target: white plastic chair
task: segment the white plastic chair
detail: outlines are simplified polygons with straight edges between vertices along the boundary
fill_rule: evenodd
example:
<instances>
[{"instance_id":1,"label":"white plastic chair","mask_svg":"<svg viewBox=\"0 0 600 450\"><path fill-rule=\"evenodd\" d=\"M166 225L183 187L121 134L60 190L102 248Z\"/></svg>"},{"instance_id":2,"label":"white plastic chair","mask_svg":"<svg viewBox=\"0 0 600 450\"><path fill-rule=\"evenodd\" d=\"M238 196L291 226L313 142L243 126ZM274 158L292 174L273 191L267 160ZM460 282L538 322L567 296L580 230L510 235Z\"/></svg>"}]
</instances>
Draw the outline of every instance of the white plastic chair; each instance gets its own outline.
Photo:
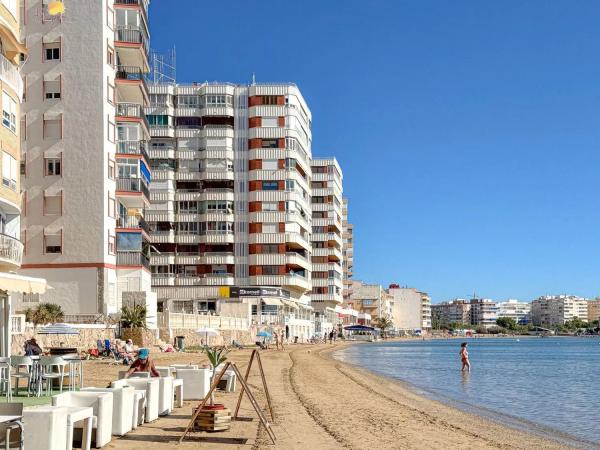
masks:
<instances>
[{"instance_id":1,"label":"white plastic chair","mask_svg":"<svg viewBox=\"0 0 600 450\"><path fill-rule=\"evenodd\" d=\"M8 403L12 400L11 372L10 358L8 357L0 357L0 391L3 391L5 393Z\"/></svg>"},{"instance_id":2,"label":"white plastic chair","mask_svg":"<svg viewBox=\"0 0 600 450\"><path fill-rule=\"evenodd\" d=\"M52 391L53 380L58 379L59 381L59 389L62 394L64 378L64 369L67 363L61 356L41 356L39 362L41 370L41 381L38 388L38 392L41 392L42 382L46 381L46 387L47 395L51 395ZM54 371L55 367L57 371Z\"/></svg>"},{"instance_id":3,"label":"white plastic chair","mask_svg":"<svg viewBox=\"0 0 600 450\"><path fill-rule=\"evenodd\" d=\"M73 391L59 394L52 397L52 406L59 406L82 407L92 407L94 416L92 423L92 428L96 430L95 441L96 448L100 448L110 442L112 437L113 394L110 392L90 392L86 391L72 392ZM80 422L74 424L75 429L84 427Z\"/></svg>"},{"instance_id":4,"label":"white plastic chair","mask_svg":"<svg viewBox=\"0 0 600 450\"><path fill-rule=\"evenodd\" d=\"M67 447L67 434L65 431L67 427L68 414L67 409L48 406L28 409L23 410L24 440L26 449L45 450L65 450Z\"/></svg>"},{"instance_id":5,"label":"white plastic chair","mask_svg":"<svg viewBox=\"0 0 600 450\"><path fill-rule=\"evenodd\" d=\"M134 395L135 391L133 387L129 386L122 386L124 387L112 388L98 388L92 387L84 388L79 392L109 392L113 394L112 434L118 436L122 436L132 430L133 426L133 422L134 408L138 408L134 401Z\"/></svg>"},{"instance_id":6,"label":"white plastic chair","mask_svg":"<svg viewBox=\"0 0 600 450\"><path fill-rule=\"evenodd\" d=\"M19 417L19 420L12 422L4 423L0 424L0 446L8 450L17 447L22 450L24 449L23 436L23 427L22 423L23 409L23 403L7 403L5 404L0 404L0 415L13 416Z\"/></svg>"},{"instance_id":7,"label":"white plastic chair","mask_svg":"<svg viewBox=\"0 0 600 450\"><path fill-rule=\"evenodd\" d=\"M29 389L31 382L32 370L33 362L30 356L10 356L10 362L11 366L16 370L12 375L16 382L15 385L15 395L19 395L19 383L20 379L27 379L27 394L29 397ZM25 370L23 373L21 370L23 367Z\"/></svg>"},{"instance_id":8,"label":"white plastic chair","mask_svg":"<svg viewBox=\"0 0 600 450\"><path fill-rule=\"evenodd\" d=\"M158 378L130 378L126 379L122 379L111 382L111 387L116 387L131 386L138 390L145 390L146 394L145 422L151 422L158 419L159 411L159 395L160 387Z\"/></svg>"},{"instance_id":9,"label":"white plastic chair","mask_svg":"<svg viewBox=\"0 0 600 450\"><path fill-rule=\"evenodd\" d=\"M165 377L158 377L154 379L159 380L159 415L166 415L170 414L173 408L174 404L174 396L173 377L169 376Z\"/></svg>"},{"instance_id":10,"label":"white plastic chair","mask_svg":"<svg viewBox=\"0 0 600 450\"><path fill-rule=\"evenodd\" d=\"M134 389L134 406L132 422L132 428L135 429L139 426L143 424L145 419L146 403L146 390Z\"/></svg>"},{"instance_id":11,"label":"white plastic chair","mask_svg":"<svg viewBox=\"0 0 600 450\"><path fill-rule=\"evenodd\" d=\"M221 379L226 382L225 392L235 392L237 378L235 372L229 368L225 373ZM215 373L217 377L222 370L225 364L217 366ZM212 381L212 375L211 378Z\"/></svg>"}]
</instances>

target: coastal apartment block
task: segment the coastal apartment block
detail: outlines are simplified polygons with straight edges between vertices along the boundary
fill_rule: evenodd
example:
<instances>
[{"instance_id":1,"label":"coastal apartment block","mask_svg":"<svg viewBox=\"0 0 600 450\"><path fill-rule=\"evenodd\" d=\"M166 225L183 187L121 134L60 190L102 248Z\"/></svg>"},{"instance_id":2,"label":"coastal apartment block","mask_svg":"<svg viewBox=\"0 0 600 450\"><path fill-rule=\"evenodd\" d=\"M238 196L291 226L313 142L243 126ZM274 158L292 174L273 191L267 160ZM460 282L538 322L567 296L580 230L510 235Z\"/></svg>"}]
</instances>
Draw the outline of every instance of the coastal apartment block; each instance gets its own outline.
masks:
<instances>
[{"instance_id":1,"label":"coastal apartment block","mask_svg":"<svg viewBox=\"0 0 600 450\"><path fill-rule=\"evenodd\" d=\"M452 324L470 324L470 312L471 306L468 300L460 299L456 299L454 300L431 305L432 316L432 320L437 323Z\"/></svg>"},{"instance_id":2,"label":"coastal apartment block","mask_svg":"<svg viewBox=\"0 0 600 450\"><path fill-rule=\"evenodd\" d=\"M312 280L311 303L317 314L323 314L327 308L333 310L343 302L343 241L342 234L343 230L342 189L342 172L336 158L314 158L311 163L312 171L311 194L312 216L312 232L311 236L312 256Z\"/></svg>"},{"instance_id":3,"label":"coastal apartment block","mask_svg":"<svg viewBox=\"0 0 600 450\"><path fill-rule=\"evenodd\" d=\"M352 280L351 295L347 302L347 307L358 311L358 321L363 324L370 325L372 321L380 317L392 318L393 314L392 303L393 305L392 297L380 284L370 284L357 280Z\"/></svg>"},{"instance_id":4,"label":"coastal apartment block","mask_svg":"<svg viewBox=\"0 0 600 450\"><path fill-rule=\"evenodd\" d=\"M311 157L311 113L299 89L293 84L236 85L228 83L205 83L175 84L150 84L151 104L147 111L152 139L149 151L153 176L151 187L151 206L147 214L151 232L152 249L151 264L153 290L157 293L161 309L173 312L234 315L241 318L251 315L256 324L284 328L286 336L308 339L314 332L313 309L310 303L312 262ZM264 293L239 302L244 293L256 292ZM233 291L243 294L231 301Z\"/></svg>"},{"instance_id":5,"label":"coastal apartment block","mask_svg":"<svg viewBox=\"0 0 600 450\"><path fill-rule=\"evenodd\" d=\"M588 317L588 321L591 322L595 321L600 320L600 300L596 299L594 300L589 300L587 301Z\"/></svg>"},{"instance_id":6,"label":"coastal apartment block","mask_svg":"<svg viewBox=\"0 0 600 450\"><path fill-rule=\"evenodd\" d=\"M481 326L488 328L496 326L496 321L498 317L498 311L496 302L490 299L480 298L472 298L470 301L470 324L476 326Z\"/></svg>"},{"instance_id":7,"label":"coastal apartment block","mask_svg":"<svg viewBox=\"0 0 600 450\"><path fill-rule=\"evenodd\" d=\"M542 296L534 300L531 305L531 315L533 324L538 326L549 325L562 325L576 317L584 321L588 321L588 301L584 298L571 295L558 295L556 296Z\"/></svg>"},{"instance_id":8,"label":"coastal apartment block","mask_svg":"<svg viewBox=\"0 0 600 450\"><path fill-rule=\"evenodd\" d=\"M509 318L514 320L518 324L525 325L531 322L531 303L520 302L514 299L510 299L505 302L499 302L497 305L498 310L497 314L498 318Z\"/></svg>"},{"instance_id":9,"label":"coastal apartment block","mask_svg":"<svg viewBox=\"0 0 600 450\"><path fill-rule=\"evenodd\" d=\"M149 184L151 177L148 158L149 124L143 111L150 99L144 76L149 70L148 0L65 0L65 14L50 16L46 0L29 0L23 3L23 35L31 50L23 66L24 100L21 114L23 215L21 226L25 249L21 274L43 276L53 288L42 296L23 296L19 308L34 306L41 300L59 304L70 319L84 321L87 316L117 313L126 298L146 302L151 311L155 301L150 289L149 229L143 215L149 203Z\"/></svg>"},{"instance_id":10,"label":"coastal apartment block","mask_svg":"<svg viewBox=\"0 0 600 450\"><path fill-rule=\"evenodd\" d=\"M394 330L399 331L431 330L431 321L431 299L428 295L413 288L407 288L401 287L397 284L393 284L389 286L388 291L392 298L392 319L394 323Z\"/></svg>"},{"instance_id":11,"label":"coastal apartment block","mask_svg":"<svg viewBox=\"0 0 600 450\"><path fill-rule=\"evenodd\" d=\"M343 229L342 231L343 245L342 249L343 263L343 289L342 294L345 302L347 302L351 294L351 285L352 287L351 279L353 275L354 250L353 235L353 224L349 222L349 199L346 197L343 198L342 213L342 225Z\"/></svg>"}]
</instances>

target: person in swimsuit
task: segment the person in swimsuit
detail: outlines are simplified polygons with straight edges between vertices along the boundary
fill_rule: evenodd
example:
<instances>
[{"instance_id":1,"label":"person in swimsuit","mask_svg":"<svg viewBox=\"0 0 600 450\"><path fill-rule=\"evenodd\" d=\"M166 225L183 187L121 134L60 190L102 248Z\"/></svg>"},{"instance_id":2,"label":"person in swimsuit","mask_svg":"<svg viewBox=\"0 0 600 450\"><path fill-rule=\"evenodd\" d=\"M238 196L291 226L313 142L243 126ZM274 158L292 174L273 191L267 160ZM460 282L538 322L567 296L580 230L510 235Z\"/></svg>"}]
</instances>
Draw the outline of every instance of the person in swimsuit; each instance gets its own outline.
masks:
<instances>
[{"instance_id":1,"label":"person in swimsuit","mask_svg":"<svg viewBox=\"0 0 600 450\"><path fill-rule=\"evenodd\" d=\"M464 341L461 345L460 358L461 356L462 366L461 371L464 371L465 369L470 372L471 366L467 349L468 343Z\"/></svg>"}]
</instances>

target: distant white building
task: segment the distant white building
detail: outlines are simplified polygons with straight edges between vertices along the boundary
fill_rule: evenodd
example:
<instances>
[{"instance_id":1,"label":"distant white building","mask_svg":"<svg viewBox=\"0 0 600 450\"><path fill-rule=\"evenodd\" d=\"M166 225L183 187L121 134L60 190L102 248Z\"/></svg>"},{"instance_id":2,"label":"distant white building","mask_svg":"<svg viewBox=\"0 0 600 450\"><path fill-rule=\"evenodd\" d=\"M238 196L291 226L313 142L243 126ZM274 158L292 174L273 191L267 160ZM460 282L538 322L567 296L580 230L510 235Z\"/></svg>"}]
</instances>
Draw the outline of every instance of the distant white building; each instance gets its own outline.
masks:
<instances>
[{"instance_id":1,"label":"distant white building","mask_svg":"<svg viewBox=\"0 0 600 450\"><path fill-rule=\"evenodd\" d=\"M576 317L584 321L588 321L588 303L585 298L569 295L560 295L556 296L542 296L532 302L531 307L531 314L533 325L562 325Z\"/></svg>"},{"instance_id":2,"label":"distant white building","mask_svg":"<svg viewBox=\"0 0 600 450\"><path fill-rule=\"evenodd\" d=\"M497 318L509 318L514 319L517 323L522 325L527 324L531 322L531 303L520 302L514 299L510 299L505 302L501 302L497 304L498 311L497 312Z\"/></svg>"},{"instance_id":3,"label":"distant white building","mask_svg":"<svg viewBox=\"0 0 600 450\"><path fill-rule=\"evenodd\" d=\"M471 324L477 326L481 326L488 328L495 326L497 317L497 303L490 299L472 298L470 301L470 314Z\"/></svg>"}]
</instances>

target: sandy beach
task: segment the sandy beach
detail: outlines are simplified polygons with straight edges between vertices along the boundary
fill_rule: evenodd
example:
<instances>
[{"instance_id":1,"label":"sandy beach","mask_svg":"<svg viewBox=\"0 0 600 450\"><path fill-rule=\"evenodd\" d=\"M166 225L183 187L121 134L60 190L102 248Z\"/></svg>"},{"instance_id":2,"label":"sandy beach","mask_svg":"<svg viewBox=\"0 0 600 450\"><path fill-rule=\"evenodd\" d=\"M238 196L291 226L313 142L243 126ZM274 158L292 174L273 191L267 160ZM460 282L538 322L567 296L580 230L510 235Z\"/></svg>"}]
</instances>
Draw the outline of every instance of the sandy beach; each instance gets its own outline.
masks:
<instances>
[{"instance_id":1,"label":"sandy beach","mask_svg":"<svg viewBox=\"0 0 600 450\"><path fill-rule=\"evenodd\" d=\"M447 406L415 394L401 383L378 376L364 370L333 360L331 352L349 344L325 345L290 345L285 351L268 350L261 353L275 413L273 429L277 437L277 445L272 445L247 399L243 400L240 420L233 423L231 430L220 433L190 433L180 448L233 449L264 449L268 448L289 449L364 449L368 448L391 449L440 449L455 448L486 449L491 448L522 449L540 448L549 449L570 448L556 442L506 427L497 423ZM169 448L177 443L188 422L194 402L186 402L183 408L176 409L172 415L143 426L121 438L116 438L105 448L125 450L140 449L152 450ZM124 368L101 361L91 361L86 364L86 385L106 386ZM158 365L186 362L206 363L205 355L189 353L153 354ZM258 372L254 366L249 381L260 404L266 408L266 400ZM249 349L231 352L230 357L244 372L250 353ZM231 408L235 406L237 394L218 392L216 400Z\"/></svg>"}]
</instances>

